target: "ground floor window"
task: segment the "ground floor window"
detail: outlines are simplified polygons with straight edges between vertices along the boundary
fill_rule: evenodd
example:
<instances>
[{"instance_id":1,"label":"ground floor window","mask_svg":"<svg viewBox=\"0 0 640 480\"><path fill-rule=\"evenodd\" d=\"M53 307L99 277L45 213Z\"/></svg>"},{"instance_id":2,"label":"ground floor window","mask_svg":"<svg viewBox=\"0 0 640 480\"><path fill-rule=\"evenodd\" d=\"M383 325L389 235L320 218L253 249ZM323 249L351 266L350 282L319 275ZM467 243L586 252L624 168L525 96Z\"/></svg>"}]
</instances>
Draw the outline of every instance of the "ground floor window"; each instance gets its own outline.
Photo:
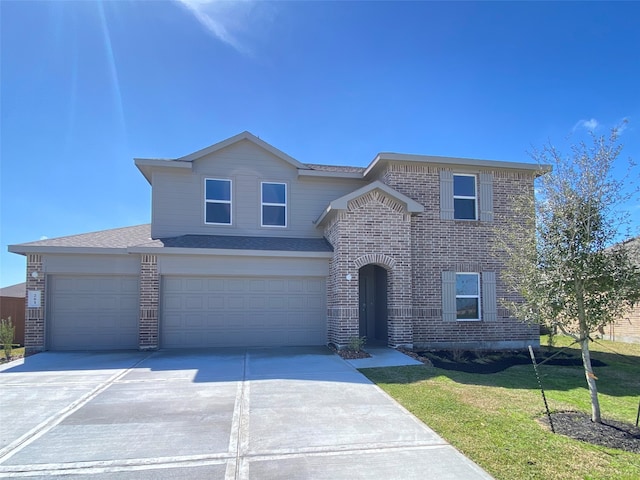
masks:
<instances>
[{"instance_id":1,"label":"ground floor window","mask_svg":"<svg viewBox=\"0 0 640 480\"><path fill-rule=\"evenodd\" d=\"M480 320L480 275L477 273L456 273L456 320Z\"/></svg>"}]
</instances>

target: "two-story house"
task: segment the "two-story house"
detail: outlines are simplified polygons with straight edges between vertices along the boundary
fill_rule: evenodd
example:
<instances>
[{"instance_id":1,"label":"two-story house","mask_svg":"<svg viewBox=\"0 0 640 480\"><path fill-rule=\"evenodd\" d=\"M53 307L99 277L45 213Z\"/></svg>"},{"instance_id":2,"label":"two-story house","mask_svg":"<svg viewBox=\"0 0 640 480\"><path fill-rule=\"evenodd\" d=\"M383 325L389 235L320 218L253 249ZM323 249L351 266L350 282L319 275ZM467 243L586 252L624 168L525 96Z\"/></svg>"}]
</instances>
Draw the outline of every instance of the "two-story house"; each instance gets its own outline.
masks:
<instances>
[{"instance_id":1,"label":"two-story house","mask_svg":"<svg viewBox=\"0 0 640 480\"><path fill-rule=\"evenodd\" d=\"M515 195L533 195L534 178L542 171L534 164L388 153L379 153L366 168L304 164L253 135L247 131L184 157L170 160L135 159L135 164L152 188L152 223L9 246L10 251L27 256L27 284L26 345L28 350L193 348L197 347L348 344L353 337L366 336L368 342L388 345L445 348L516 348L538 343L538 328L517 321L498 302L508 294L500 279L502 259L493 253L494 225L513 215L511 207Z\"/></svg>"}]
</instances>

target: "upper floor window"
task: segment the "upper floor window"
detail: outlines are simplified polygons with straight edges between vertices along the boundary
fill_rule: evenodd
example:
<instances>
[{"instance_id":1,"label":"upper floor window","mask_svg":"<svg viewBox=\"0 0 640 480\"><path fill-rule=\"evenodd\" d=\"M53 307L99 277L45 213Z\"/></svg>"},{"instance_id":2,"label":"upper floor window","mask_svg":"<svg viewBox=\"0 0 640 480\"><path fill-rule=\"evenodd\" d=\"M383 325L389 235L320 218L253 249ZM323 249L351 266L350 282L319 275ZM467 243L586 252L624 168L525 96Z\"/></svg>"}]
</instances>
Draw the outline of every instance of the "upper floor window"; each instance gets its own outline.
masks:
<instances>
[{"instance_id":1,"label":"upper floor window","mask_svg":"<svg viewBox=\"0 0 640 480\"><path fill-rule=\"evenodd\" d=\"M205 223L209 224L226 225L231 225L232 219L231 180L223 179L205 179Z\"/></svg>"},{"instance_id":2,"label":"upper floor window","mask_svg":"<svg viewBox=\"0 0 640 480\"><path fill-rule=\"evenodd\" d=\"M476 175L460 174L453 174L453 190L454 212L454 219L469 220L477 220L477 200Z\"/></svg>"},{"instance_id":3,"label":"upper floor window","mask_svg":"<svg viewBox=\"0 0 640 480\"><path fill-rule=\"evenodd\" d=\"M266 182L262 182L261 187L261 225L271 227L287 227L287 199L286 184L282 183Z\"/></svg>"},{"instance_id":4,"label":"upper floor window","mask_svg":"<svg viewBox=\"0 0 640 480\"><path fill-rule=\"evenodd\" d=\"M455 278L456 300L456 320L480 320L480 275L477 273L457 273Z\"/></svg>"}]
</instances>

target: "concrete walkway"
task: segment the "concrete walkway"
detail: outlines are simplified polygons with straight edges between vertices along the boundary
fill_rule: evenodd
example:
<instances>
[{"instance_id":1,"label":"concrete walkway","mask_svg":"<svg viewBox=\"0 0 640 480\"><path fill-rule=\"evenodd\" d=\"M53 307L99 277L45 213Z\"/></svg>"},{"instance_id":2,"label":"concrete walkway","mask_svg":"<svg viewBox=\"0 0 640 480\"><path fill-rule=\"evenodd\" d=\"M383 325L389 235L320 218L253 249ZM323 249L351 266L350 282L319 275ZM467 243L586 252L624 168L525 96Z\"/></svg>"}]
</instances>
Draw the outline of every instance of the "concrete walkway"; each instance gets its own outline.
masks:
<instances>
[{"instance_id":1,"label":"concrete walkway","mask_svg":"<svg viewBox=\"0 0 640 480\"><path fill-rule=\"evenodd\" d=\"M372 356L368 358L348 360L346 361L357 369L366 368L391 367L399 366L424 365L419 361L394 349L387 347L368 347L364 350Z\"/></svg>"},{"instance_id":2,"label":"concrete walkway","mask_svg":"<svg viewBox=\"0 0 640 480\"><path fill-rule=\"evenodd\" d=\"M302 348L209 350L190 352L43 353L0 367L0 465L0 478L179 479L409 479L487 479L491 478L365 378L354 367L323 347Z\"/></svg>"}]
</instances>

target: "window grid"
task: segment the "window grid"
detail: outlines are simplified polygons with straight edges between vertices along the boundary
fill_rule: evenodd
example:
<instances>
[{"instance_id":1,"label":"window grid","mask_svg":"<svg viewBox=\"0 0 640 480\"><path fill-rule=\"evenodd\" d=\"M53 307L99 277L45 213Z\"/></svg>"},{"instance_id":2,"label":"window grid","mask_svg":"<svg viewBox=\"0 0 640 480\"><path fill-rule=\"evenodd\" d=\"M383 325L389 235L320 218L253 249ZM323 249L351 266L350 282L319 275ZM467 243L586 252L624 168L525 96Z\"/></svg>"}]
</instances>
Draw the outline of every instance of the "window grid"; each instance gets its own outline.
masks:
<instances>
[{"instance_id":1,"label":"window grid","mask_svg":"<svg viewBox=\"0 0 640 480\"><path fill-rule=\"evenodd\" d=\"M456 319L459 321L477 321L481 320L481 303L480 299L481 295L480 288L480 274L475 272L456 272L456 285L459 276L463 275L472 276L476 276L476 289L474 294L459 294L456 288ZM458 299L476 299L476 307L477 315L474 317L459 317Z\"/></svg>"},{"instance_id":2,"label":"window grid","mask_svg":"<svg viewBox=\"0 0 640 480\"><path fill-rule=\"evenodd\" d=\"M231 180L227 179L210 178L206 178L204 186L204 195L205 199L204 210L205 224L214 225L232 225L232 184ZM229 222L220 222L208 221L207 216L207 204L229 205ZM211 181L214 182L224 182L228 184L229 188L229 199L223 199L215 198L211 199L207 197L207 183Z\"/></svg>"},{"instance_id":3,"label":"window grid","mask_svg":"<svg viewBox=\"0 0 640 480\"><path fill-rule=\"evenodd\" d=\"M454 188L454 193L453 197L454 201L454 219L461 220L478 220L478 215L477 186L477 182L476 175L470 174L453 174ZM455 181L456 177L469 177L473 178L473 196L465 195L456 195L455 190ZM474 207L473 218L462 217L455 209L456 200L472 200Z\"/></svg>"},{"instance_id":4,"label":"window grid","mask_svg":"<svg viewBox=\"0 0 640 480\"><path fill-rule=\"evenodd\" d=\"M261 227L273 227L278 228L287 227L287 186L285 183L275 182L261 182ZM284 190L284 202L264 202L264 185L281 185ZM283 220L282 224L265 224L264 217L265 207L279 207L283 209Z\"/></svg>"}]
</instances>

